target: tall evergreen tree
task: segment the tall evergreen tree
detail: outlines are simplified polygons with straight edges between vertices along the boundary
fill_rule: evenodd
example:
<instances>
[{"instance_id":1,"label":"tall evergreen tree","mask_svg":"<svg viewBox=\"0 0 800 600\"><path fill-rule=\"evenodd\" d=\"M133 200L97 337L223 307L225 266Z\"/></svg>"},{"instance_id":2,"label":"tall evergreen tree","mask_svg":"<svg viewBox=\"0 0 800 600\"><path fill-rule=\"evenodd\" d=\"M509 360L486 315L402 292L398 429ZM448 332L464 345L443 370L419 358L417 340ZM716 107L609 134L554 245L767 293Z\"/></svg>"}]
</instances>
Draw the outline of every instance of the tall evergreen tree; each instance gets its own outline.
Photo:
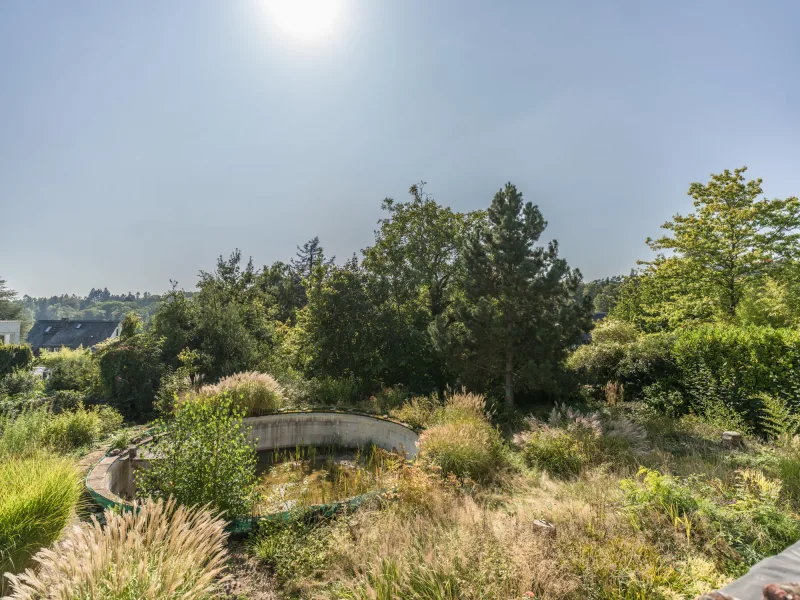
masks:
<instances>
[{"instance_id":1,"label":"tall evergreen tree","mask_svg":"<svg viewBox=\"0 0 800 600\"><path fill-rule=\"evenodd\" d=\"M463 310L464 321L468 331L473 365L490 377L502 371L505 400L507 407L514 407L516 390L521 388L531 390L546 389L543 379L552 379L569 346L577 341L581 333L589 328L590 302L575 303L574 296L581 278L578 270L570 270L565 260L558 257L557 243L553 241L546 248L534 246L547 225L538 207L529 202L525 203L521 193L509 182L504 188L497 192L488 211L488 222L472 237L465 253L466 281L465 294L468 301Z\"/></svg>"},{"instance_id":2,"label":"tall evergreen tree","mask_svg":"<svg viewBox=\"0 0 800 600\"><path fill-rule=\"evenodd\" d=\"M292 267L299 276L303 279L307 279L311 277L316 267L321 266L329 266L333 264L335 257L326 260L324 254L324 250L320 243L319 237L317 236L304 243L302 247L297 246L296 257L290 261Z\"/></svg>"},{"instance_id":3,"label":"tall evergreen tree","mask_svg":"<svg viewBox=\"0 0 800 600\"><path fill-rule=\"evenodd\" d=\"M0 320L18 320L22 319L24 309L22 305L15 302L16 292L6 287L6 282L4 279L0 279Z\"/></svg>"}]
</instances>

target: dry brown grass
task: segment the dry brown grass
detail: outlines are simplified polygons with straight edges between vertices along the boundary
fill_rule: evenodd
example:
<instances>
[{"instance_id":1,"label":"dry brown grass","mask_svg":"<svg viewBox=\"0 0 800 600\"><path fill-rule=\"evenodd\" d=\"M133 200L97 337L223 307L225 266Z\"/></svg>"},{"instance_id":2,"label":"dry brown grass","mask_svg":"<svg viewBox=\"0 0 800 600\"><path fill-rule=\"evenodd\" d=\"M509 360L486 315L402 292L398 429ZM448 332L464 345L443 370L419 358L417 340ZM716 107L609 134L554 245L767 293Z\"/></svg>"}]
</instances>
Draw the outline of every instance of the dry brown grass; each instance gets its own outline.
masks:
<instances>
[{"instance_id":1,"label":"dry brown grass","mask_svg":"<svg viewBox=\"0 0 800 600\"><path fill-rule=\"evenodd\" d=\"M17 600L73 600L77 598L91 598L95 600L171 600L177 598L192 600L209 598L219 584L225 580L224 571L227 556L225 522L205 509L189 509L170 500L165 502L149 500L138 506L138 510L120 515L106 510L105 516L107 523L104 528L95 518L90 525L76 526L51 548L43 550L33 559L39 566L19 575L10 577L13 591L10 598Z\"/></svg>"}]
</instances>

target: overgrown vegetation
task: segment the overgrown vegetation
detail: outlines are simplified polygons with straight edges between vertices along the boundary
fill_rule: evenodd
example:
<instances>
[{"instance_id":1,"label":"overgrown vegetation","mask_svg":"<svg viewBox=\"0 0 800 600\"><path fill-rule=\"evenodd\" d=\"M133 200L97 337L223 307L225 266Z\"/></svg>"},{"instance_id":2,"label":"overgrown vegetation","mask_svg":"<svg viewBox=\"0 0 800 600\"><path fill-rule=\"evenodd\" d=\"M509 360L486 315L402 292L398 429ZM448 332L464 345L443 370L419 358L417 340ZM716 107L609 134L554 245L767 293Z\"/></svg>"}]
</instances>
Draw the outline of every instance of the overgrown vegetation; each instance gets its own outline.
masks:
<instances>
[{"instance_id":1,"label":"overgrown vegetation","mask_svg":"<svg viewBox=\"0 0 800 600\"><path fill-rule=\"evenodd\" d=\"M203 508L188 508L173 501L146 501L136 510L119 514L109 511L104 514L105 526L93 518L92 523L71 529L64 539L36 556L37 568L9 578L13 587L12 600L32 600L44 597L60 600L91 598L98 600L171 600L176 598L199 600L210 598L225 580L226 539L225 522Z\"/></svg>"},{"instance_id":2,"label":"overgrown vegetation","mask_svg":"<svg viewBox=\"0 0 800 600\"><path fill-rule=\"evenodd\" d=\"M242 423L243 412L228 393L217 396L196 398L180 405L173 420L162 424L166 431L152 446L154 456L150 468L137 472L137 491L142 497L173 498L186 506L208 505L232 518L249 514L252 506L255 481L256 454L252 443L247 440Z\"/></svg>"}]
</instances>

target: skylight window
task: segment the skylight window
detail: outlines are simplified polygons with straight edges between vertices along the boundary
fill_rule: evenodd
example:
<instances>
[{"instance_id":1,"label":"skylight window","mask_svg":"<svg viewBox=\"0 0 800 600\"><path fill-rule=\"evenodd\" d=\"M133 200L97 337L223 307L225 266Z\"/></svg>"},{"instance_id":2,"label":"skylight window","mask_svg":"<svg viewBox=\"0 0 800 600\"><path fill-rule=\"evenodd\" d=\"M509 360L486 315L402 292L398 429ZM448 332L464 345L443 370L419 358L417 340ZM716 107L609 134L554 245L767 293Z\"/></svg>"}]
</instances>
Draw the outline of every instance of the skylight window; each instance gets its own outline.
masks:
<instances>
[{"instance_id":1,"label":"skylight window","mask_svg":"<svg viewBox=\"0 0 800 600\"><path fill-rule=\"evenodd\" d=\"M82 324L80 323L79 322L76 326L76 329L80 329Z\"/></svg>"},{"instance_id":2,"label":"skylight window","mask_svg":"<svg viewBox=\"0 0 800 600\"><path fill-rule=\"evenodd\" d=\"M47 333L51 331L52 327L53 326L49 326L45 329L45 333Z\"/></svg>"}]
</instances>

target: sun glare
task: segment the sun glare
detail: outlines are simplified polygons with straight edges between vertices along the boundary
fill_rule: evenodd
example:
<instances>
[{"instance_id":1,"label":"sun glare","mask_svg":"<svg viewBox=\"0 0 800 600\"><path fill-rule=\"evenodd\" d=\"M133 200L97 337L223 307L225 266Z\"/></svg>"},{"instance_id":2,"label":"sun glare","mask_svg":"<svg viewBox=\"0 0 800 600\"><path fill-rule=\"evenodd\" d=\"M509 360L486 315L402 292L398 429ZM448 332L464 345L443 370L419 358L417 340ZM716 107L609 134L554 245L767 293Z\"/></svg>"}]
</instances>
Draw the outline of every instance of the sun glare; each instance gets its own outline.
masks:
<instances>
[{"instance_id":1,"label":"sun glare","mask_svg":"<svg viewBox=\"0 0 800 600\"><path fill-rule=\"evenodd\" d=\"M342 0L266 0L266 4L270 14L279 28L289 35L306 40L313 40L331 34L336 26L342 6Z\"/></svg>"}]
</instances>

